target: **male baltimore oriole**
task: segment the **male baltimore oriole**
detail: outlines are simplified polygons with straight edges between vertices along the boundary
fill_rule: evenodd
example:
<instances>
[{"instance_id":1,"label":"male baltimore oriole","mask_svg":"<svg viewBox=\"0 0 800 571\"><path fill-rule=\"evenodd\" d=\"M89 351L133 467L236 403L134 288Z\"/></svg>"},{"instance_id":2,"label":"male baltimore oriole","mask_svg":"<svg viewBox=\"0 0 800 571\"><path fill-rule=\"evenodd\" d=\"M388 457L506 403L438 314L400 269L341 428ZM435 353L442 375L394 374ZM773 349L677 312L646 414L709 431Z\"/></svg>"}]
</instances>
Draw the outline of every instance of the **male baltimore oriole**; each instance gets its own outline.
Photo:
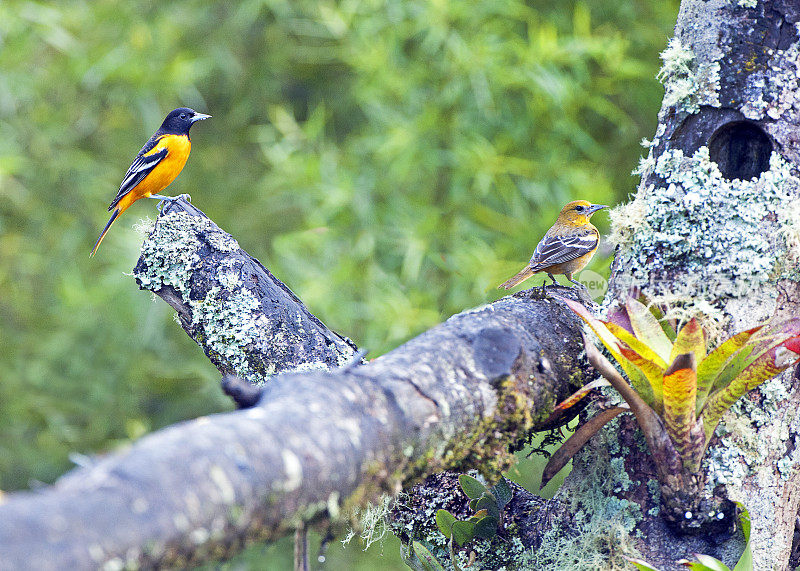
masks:
<instances>
[{"instance_id":1,"label":"male baltimore oriole","mask_svg":"<svg viewBox=\"0 0 800 571\"><path fill-rule=\"evenodd\" d=\"M94 255L107 232L116 218L136 201L144 197L170 201L174 198L157 195L160 191L167 187L179 174L187 161L191 148L189 130L195 122L206 119L212 116L196 112L189 108L182 107L173 110L166 117L161 126L145 144L141 149L127 171L116 196L107 210L113 210L111 217L103 229L91 252L90 257Z\"/></svg>"},{"instance_id":2,"label":"male baltimore oriole","mask_svg":"<svg viewBox=\"0 0 800 571\"><path fill-rule=\"evenodd\" d=\"M520 283L536 273L544 271L557 286L557 282L552 274L563 274L571 282L580 287L580 283L572 279L572 275L585 267L589 262L597 249L599 242L599 232L590 222L591 217L596 211L608 207L604 205L595 205L583 200L567 203L562 209L556 221L538 244L528 265L517 274L497 287L508 289ZM544 292L544 283L541 288Z\"/></svg>"}]
</instances>

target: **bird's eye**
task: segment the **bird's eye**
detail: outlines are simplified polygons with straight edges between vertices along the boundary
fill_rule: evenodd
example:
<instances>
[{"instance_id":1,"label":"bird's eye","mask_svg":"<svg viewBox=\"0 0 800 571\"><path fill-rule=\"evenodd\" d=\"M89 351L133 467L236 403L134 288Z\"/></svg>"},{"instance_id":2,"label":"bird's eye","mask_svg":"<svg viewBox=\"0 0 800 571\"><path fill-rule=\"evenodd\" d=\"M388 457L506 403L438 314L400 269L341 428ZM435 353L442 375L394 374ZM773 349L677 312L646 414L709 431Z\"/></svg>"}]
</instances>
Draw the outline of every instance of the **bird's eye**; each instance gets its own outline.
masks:
<instances>
[{"instance_id":1,"label":"bird's eye","mask_svg":"<svg viewBox=\"0 0 800 571\"><path fill-rule=\"evenodd\" d=\"M575 211L581 213L579 212L583 212L585 209L585 207L581 205L579 205L575 207Z\"/></svg>"},{"instance_id":2,"label":"bird's eye","mask_svg":"<svg viewBox=\"0 0 800 571\"><path fill-rule=\"evenodd\" d=\"M187 117L186 113L181 113L180 116L181 119L186 119Z\"/></svg>"}]
</instances>

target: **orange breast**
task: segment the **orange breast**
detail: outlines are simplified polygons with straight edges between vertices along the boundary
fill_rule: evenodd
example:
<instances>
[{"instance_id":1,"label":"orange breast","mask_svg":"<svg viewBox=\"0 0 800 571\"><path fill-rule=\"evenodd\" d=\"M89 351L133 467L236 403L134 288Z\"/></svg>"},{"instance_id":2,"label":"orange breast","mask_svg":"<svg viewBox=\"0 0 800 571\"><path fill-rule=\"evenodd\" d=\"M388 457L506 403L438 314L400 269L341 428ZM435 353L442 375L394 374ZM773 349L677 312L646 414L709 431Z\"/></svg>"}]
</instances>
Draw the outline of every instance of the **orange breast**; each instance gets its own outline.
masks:
<instances>
[{"instance_id":1,"label":"orange breast","mask_svg":"<svg viewBox=\"0 0 800 571\"><path fill-rule=\"evenodd\" d=\"M122 212L128 208L132 203L141 198L157 194L171 183L178 175L186 164L191 148L191 143L187 135L176 135L170 134L162 137L154 148L145 154L149 155L157 153L163 149L167 149L167 154L139 184L120 200L119 206Z\"/></svg>"}]
</instances>

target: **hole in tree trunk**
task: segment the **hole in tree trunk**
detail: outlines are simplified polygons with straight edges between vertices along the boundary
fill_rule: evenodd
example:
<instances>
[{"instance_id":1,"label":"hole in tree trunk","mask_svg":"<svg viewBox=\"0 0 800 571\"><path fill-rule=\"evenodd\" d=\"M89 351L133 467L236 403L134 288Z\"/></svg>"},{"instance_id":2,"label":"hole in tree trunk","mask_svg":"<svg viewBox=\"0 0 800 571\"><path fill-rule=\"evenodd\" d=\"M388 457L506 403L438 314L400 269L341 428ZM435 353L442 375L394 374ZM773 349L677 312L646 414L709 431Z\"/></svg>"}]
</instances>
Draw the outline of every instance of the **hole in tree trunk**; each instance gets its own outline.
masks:
<instances>
[{"instance_id":1,"label":"hole in tree trunk","mask_svg":"<svg viewBox=\"0 0 800 571\"><path fill-rule=\"evenodd\" d=\"M758 176L769 168L769 158L773 148L769 137L758 125L744 121L738 121L723 125L712 135L709 141L710 158L717 164L723 176L727 179L749 180Z\"/></svg>"}]
</instances>

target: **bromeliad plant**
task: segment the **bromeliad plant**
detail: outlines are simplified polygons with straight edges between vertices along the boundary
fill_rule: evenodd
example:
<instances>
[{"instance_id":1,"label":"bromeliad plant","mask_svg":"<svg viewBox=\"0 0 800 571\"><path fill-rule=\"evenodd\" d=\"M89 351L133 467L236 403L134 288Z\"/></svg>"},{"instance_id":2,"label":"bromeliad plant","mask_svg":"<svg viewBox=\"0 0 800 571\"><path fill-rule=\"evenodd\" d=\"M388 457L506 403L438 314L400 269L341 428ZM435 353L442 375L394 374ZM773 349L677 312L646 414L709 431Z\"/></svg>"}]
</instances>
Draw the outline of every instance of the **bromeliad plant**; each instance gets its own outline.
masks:
<instances>
[{"instance_id":1,"label":"bromeliad plant","mask_svg":"<svg viewBox=\"0 0 800 571\"><path fill-rule=\"evenodd\" d=\"M796 363L800 357L800 319L769 323L736 334L708 353L704 331L696 319L692 319L676 332L666 319L659 320L643 303L631 298L626 301L625 308L610 321L600 321L580 304L568 299L562 300L587 323L628 377L630 385L590 341L584 339L589 361L623 397L627 405L605 410L581 427L551 458L543 476L543 485L606 423L619 414L629 410L634 413L656 463L665 506L673 499L676 510L686 510L686 501L699 494L698 472L709 442L724 413L744 394Z\"/></svg>"}]
</instances>

